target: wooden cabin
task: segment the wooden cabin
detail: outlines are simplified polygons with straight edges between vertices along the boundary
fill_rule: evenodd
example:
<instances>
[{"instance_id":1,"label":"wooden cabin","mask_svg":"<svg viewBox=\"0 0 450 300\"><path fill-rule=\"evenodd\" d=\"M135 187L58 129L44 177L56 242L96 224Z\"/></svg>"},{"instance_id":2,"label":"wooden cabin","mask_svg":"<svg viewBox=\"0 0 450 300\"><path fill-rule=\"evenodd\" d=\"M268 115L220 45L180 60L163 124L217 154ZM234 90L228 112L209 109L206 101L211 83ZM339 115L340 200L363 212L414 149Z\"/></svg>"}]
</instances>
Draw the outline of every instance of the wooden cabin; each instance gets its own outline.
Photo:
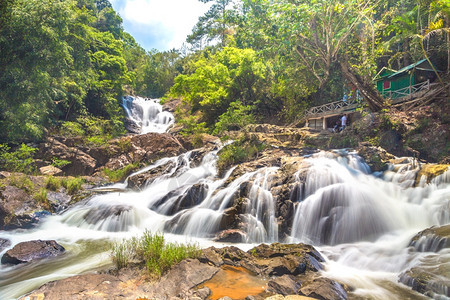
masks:
<instances>
[{"instance_id":1,"label":"wooden cabin","mask_svg":"<svg viewBox=\"0 0 450 300\"><path fill-rule=\"evenodd\" d=\"M436 75L433 68L427 60L424 59L405 67L397 71L387 68L381 69L374 79L377 89L384 98L396 99L406 97L430 87L428 85L436 79Z\"/></svg>"}]
</instances>

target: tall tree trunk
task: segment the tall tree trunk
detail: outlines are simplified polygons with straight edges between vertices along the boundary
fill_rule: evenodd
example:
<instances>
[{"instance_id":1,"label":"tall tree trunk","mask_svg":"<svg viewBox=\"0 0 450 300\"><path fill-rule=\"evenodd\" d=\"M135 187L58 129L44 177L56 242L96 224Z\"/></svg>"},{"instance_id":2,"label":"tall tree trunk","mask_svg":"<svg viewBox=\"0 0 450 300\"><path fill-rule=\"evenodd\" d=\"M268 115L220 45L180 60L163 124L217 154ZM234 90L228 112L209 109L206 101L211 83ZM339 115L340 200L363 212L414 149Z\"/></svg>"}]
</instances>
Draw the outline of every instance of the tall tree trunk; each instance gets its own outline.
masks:
<instances>
[{"instance_id":1,"label":"tall tree trunk","mask_svg":"<svg viewBox=\"0 0 450 300\"><path fill-rule=\"evenodd\" d=\"M378 93L371 82L369 83L366 82L355 72L346 59L340 59L340 66L343 73L344 77L354 85L359 91L361 95L367 103L369 108L372 112L376 112L381 110L384 105L384 100Z\"/></svg>"}]
</instances>

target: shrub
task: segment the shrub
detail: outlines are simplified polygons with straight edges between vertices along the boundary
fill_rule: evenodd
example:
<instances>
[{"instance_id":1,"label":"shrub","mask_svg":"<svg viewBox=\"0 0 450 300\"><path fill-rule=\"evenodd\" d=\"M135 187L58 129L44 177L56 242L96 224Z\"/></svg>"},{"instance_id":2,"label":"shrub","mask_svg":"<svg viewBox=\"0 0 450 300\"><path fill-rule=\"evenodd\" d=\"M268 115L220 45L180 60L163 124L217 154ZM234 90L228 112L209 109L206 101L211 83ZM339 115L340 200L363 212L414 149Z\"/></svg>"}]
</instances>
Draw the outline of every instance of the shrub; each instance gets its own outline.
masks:
<instances>
[{"instance_id":1,"label":"shrub","mask_svg":"<svg viewBox=\"0 0 450 300\"><path fill-rule=\"evenodd\" d=\"M84 182L85 181L81 178L70 178L68 179L64 179L62 180L62 184L66 189L68 194L72 195L74 194L81 189L81 187Z\"/></svg>"},{"instance_id":2,"label":"shrub","mask_svg":"<svg viewBox=\"0 0 450 300\"><path fill-rule=\"evenodd\" d=\"M189 117L182 119L178 122L179 124L183 125L183 130L182 128L181 134L185 136L190 135L206 133L208 130L207 126L206 128L206 123L204 122L199 123L196 117L194 116L189 116Z\"/></svg>"},{"instance_id":3,"label":"shrub","mask_svg":"<svg viewBox=\"0 0 450 300\"><path fill-rule=\"evenodd\" d=\"M66 121L61 125L60 134L64 136L71 137L84 136L85 134L85 132L81 124L76 122Z\"/></svg>"},{"instance_id":4,"label":"shrub","mask_svg":"<svg viewBox=\"0 0 450 300\"><path fill-rule=\"evenodd\" d=\"M197 245L193 244L189 244L185 245L176 243L166 243L163 234L153 234L146 230L141 238L134 238L117 243L113 247L111 253L112 259L118 269L128 266L132 260L146 267L150 274L156 277L160 277L165 272L173 265L187 258L193 258L198 257L200 251Z\"/></svg>"},{"instance_id":5,"label":"shrub","mask_svg":"<svg viewBox=\"0 0 450 300\"><path fill-rule=\"evenodd\" d=\"M37 149L33 147L28 146L22 143L19 149L15 151L10 151L10 147L5 144L0 144L0 165L6 170L14 172L21 172L29 174L35 173L36 169L34 165L34 161L33 156Z\"/></svg>"},{"instance_id":6,"label":"shrub","mask_svg":"<svg viewBox=\"0 0 450 300\"><path fill-rule=\"evenodd\" d=\"M138 163L134 163L126 166L124 168L116 170L112 170L105 168L104 171L105 175L109 178L110 181L114 182L118 182L123 180L130 174L135 170L138 169L139 165Z\"/></svg>"},{"instance_id":7,"label":"shrub","mask_svg":"<svg viewBox=\"0 0 450 300\"><path fill-rule=\"evenodd\" d=\"M71 162L67 160L61 159L54 157L53 156L51 165L58 168L62 168L67 165L71 164Z\"/></svg>"},{"instance_id":8,"label":"shrub","mask_svg":"<svg viewBox=\"0 0 450 300\"><path fill-rule=\"evenodd\" d=\"M225 131L232 130L238 130L243 128L247 125L255 122L253 115L249 112L254 108L251 106L244 106L239 100L230 104L230 106L226 112L219 117L219 121L215 124L215 128L213 134L221 134Z\"/></svg>"}]
</instances>

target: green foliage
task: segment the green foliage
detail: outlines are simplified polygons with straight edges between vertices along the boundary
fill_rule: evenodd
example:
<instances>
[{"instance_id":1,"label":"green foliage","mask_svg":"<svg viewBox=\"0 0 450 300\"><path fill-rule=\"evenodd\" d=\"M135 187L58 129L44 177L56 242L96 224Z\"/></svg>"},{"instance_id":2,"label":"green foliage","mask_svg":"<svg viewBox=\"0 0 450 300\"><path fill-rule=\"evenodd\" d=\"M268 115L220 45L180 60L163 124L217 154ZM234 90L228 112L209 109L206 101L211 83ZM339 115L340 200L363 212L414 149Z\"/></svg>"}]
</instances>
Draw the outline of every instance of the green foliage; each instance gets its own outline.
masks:
<instances>
[{"instance_id":1,"label":"green foliage","mask_svg":"<svg viewBox=\"0 0 450 300\"><path fill-rule=\"evenodd\" d=\"M135 164L130 164L126 166L123 168L116 170L111 170L107 168L104 169L104 174L108 177L110 181L114 182L118 182L123 180L130 174L134 171L139 168L139 163L133 163Z\"/></svg>"},{"instance_id":2,"label":"green foliage","mask_svg":"<svg viewBox=\"0 0 450 300\"><path fill-rule=\"evenodd\" d=\"M198 246L194 244L188 244L186 245L174 243L166 243L163 235L157 233L153 234L146 230L142 237L125 240L114 245L111 253L112 259L118 269L125 268L132 261L145 265L150 274L158 278L173 265L187 258L196 258L200 253Z\"/></svg>"},{"instance_id":3,"label":"green foliage","mask_svg":"<svg viewBox=\"0 0 450 300\"><path fill-rule=\"evenodd\" d=\"M177 122L182 125L183 125L183 128L181 132L182 135L193 135L205 133L207 132L208 128L206 128L206 123L204 122L198 122L197 118L193 116L189 116L189 117L181 119Z\"/></svg>"},{"instance_id":4,"label":"green foliage","mask_svg":"<svg viewBox=\"0 0 450 300\"><path fill-rule=\"evenodd\" d=\"M212 134L220 134L228 130L238 130L243 128L247 125L255 122L255 117L251 114L252 106L243 106L240 101L236 101L231 103L227 111L219 117L219 121L215 124L215 128Z\"/></svg>"},{"instance_id":5,"label":"green foliage","mask_svg":"<svg viewBox=\"0 0 450 300\"><path fill-rule=\"evenodd\" d=\"M219 153L219 159L217 165L219 170L222 172L231 166L251 160L258 156L259 152L263 151L266 147L266 145L262 143L256 138L247 136L243 136L243 137L229 145L225 146Z\"/></svg>"},{"instance_id":6,"label":"green foliage","mask_svg":"<svg viewBox=\"0 0 450 300\"><path fill-rule=\"evenodd\" d=\"M70 164L71 164L71 162L67 160L56 158L58 157L54 157L53 156L51 165L58 168L62 168Z\"/></svg>"},{"instance_id":7,"label":"green foliage","mask_svg":"<svg viewBox=\"0 0 450 300\"><path fill-rule=\"evenodd\" d=\"M8 171L19 172L30 174L36 171L35 169L33 156L37 149L26 145L22 143L20 147L16 151L11 151L11 149L8 145L4 144L0 144L0 166L4 169Z\"/></svg>"},{"instance_id":8,"label":"green foliage","mask_svg":"<svg viewBox=\"0 0 450 300\"><path fill-rule=\"evenodd\" d=\"M81 124L80 123L69 121L65 121L67 122L63 122L61 126L60 132L63 136L70 137L84 136L86 134L85 133Z\"/></svg>"},{"instance_id":9,"label":"green foliage","mask_svg":"<svg viewBox=\"0 0 450 300\"><path fill-rule=\"evenodd\" d=\"M80 190L84 181L82 178L78 178L71 177L73 178L64 178L61 183L64 188L66 188L67 192L69 195L73 195Z\"/></svg>"},{"instance_id":10,"label":"green foliage","mask_svg":"<svg viewBox=\"0 0 450 300\"><path fill-rule=\"evenodd\" d=\"M256 52L250 49L241 49L231 47L227 47L213 55L205 51L205 56L200 58L193 63L193 73L189 75L180 75L175 78L175 83L171 90L170 95L174 97L183 97L183 100L192 108L192 112L200 111L207 126L213 125L218 120L219 116L226 112L232 102L240 101L244 106L251 105L262 105L262 99L266 98L262 93L268 89L263 87L268 84L265 77L270 76L271 72L270 68L258 57Z\"/></svg>"}]
</instances>

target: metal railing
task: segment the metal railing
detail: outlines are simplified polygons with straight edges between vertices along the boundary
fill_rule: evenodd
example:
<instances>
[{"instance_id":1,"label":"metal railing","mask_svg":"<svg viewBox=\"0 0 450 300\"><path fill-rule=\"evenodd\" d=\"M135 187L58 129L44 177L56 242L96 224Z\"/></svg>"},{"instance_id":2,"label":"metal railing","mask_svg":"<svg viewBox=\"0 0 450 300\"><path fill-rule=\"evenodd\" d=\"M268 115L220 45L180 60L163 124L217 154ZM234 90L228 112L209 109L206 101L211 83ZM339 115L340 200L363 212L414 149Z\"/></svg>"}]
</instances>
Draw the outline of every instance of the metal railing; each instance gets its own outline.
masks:
<instances>
[{"instance_id":1,"label":"metal railing","mask_svg":"<svg viewBox=\"0 0 450 300\"><path fill-rule=\"evenodd\" d=\"M351 98L345 101L341 100L329 103L319 106L313 107L307 110L305 116L320 114L334 111L343 110L346 106L351 106L358 103L357 99Z\"/></svg>"},{"instance_id":2,"label":"metal railing","mask_svg":"<svg viewBox=\"0 0 450 300\"><path fill-rule=\"evenodd\" d=\"M401 98L408 97L412 98L414 96L413 94L426 90L430 90L430 82L428 79L427 81L414 85L397 90L393 91L384 91L381 93L384 98L396 99Z\"/></svg>"}]
</instances>

